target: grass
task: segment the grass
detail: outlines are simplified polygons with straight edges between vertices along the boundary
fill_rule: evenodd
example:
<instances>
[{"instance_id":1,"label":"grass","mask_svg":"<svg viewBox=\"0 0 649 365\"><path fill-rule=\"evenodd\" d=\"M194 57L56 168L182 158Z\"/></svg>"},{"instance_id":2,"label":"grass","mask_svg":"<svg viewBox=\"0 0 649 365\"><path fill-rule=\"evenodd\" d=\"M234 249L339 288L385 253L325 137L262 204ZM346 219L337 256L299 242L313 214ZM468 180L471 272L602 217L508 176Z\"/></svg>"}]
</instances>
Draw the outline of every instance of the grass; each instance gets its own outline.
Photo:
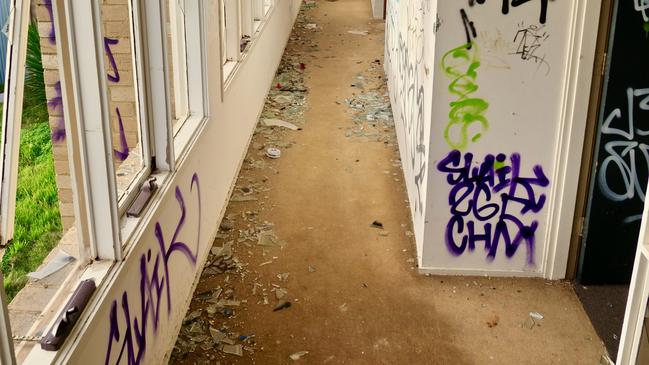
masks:
<instances>
[{"instance_id":1,"label":"grass","mask_svg":"<svg viewBox=\"0 0 649 365\"><path fill-rule=\"evenodd\" d=\"M58 243L62 234L62 226L59 212L57 188L52 152L51 132L48 122L48 114L40 45L40 39L36 25L32 23L29 27L27 44L26 71L19 159L14 230L14 236L7 248L0 264L3 273L5 289L10 301L24 287L28 280L26 275L37 268L48 254Z\"/></svg>"},{"instance_id":2,"label":"grass","mask_svg":"<svg viewBox=\"0 0 649 365\"><path fill-rule=\"evenodd\" d=\"M36 269L60 239L62 229L58 203L57 187L56 183L49 126L47 120L43 122L30 122L21 132L21 136L18 181L17 185L14 239L8 247L2 260L2 267L5 289L10 301L27 282L26 274Z\"/></svg>"}]
</instances>

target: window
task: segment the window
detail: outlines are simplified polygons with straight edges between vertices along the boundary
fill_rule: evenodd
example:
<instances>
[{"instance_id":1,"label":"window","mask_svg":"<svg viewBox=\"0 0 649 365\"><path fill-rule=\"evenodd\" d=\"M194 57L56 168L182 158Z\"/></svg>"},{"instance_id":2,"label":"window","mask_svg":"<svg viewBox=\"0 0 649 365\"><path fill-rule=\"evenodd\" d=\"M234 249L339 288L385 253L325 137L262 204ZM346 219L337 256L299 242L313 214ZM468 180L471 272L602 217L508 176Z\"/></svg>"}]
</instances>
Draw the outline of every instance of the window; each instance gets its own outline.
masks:
<instances>
[{"instance_id":1,"label":"window","mask_svg":"<svg viewBox=\"0 0 649 365\"><path fill-rule=\"evenodd\" d=\"M171 109L174 133L177 132L189 116L187 82L186 32L185 21L185 0L166 0L168 18L166 23L167 27L167 38L168 50L167 54L170 73L173 75L173 81L170 86L172 95L171 102Z\"/></svg>"},{"instance_id":2,"label":"window","mask_svg":"<svg viewBox=\"0 0 649 365\"><path fill-rule=\"evenodd\" d=\"M236 62L238 62L240 58L240 50L239 41L241 37L239 18L239 0L221 0L223 12L222 15L222 29L221 38L224 63L223 70L224 78L228 78L234 69Z\"/></svg>"},{"instance_id":3,"label":"window","mask_svg":"<svg viewBox=\"0 0 649 365\"><path fill-rule=\"evenodd\" d=\"M186 150L197 137L207 115L207 90L205 71L204 21L202 16L203 0L168 0L164 2L142 2L134 0L110 3L98 0L80 2L58 1L38 3L37 15L48 17L43 23L51 24L51 31L39 41L48 48L43 53L43 63L47 61L54 72L44 78L51 81L56 76L57 82L47 86L47 99L55 99L56 103L48 103L52 140L62 139L64 143L54 145L55 152L65 156L64 160L55 160L54 164L68 171L65 176L56 171L56 181L76 188L65 193L70 196L70 226L74 226L59 244L75 251L74 257L93 260L86 272L105 279L114 262L120 261L128 251L128 245L136 245L142 232L134 227L149 224L146 215L132 214L133 202L141 200L141 191L152 184L150 179L155 178L157 187L166 184ZM16 200L16 181L19 177L18 150L20 142L25 60L30 2L12 1L10 32L11 59L7 71L10 89L6 91L3 113L2 174L7 177L0 188L0 248L12 238L17 205L6 203ZM15 357L10 322L12 316L4 290L0 289L0 363L11 363ZM31 336L46 332L58 311L35 314L40 322L29 326L31 333L13 335L30 340L15 348L23 354L39 343ZM34 296L55 308L60 306L67 289L55 296L56 287ZM85 270L76 270L73 276L57 277L58 283L76 287ZM0 271L0 285L4 277Z\"/></svg>"},{"instance_id":4,"label":"window","mask_svg":"<svg viewBox=\"0 0 649 365\"><path fill-rule=\"evenodd\" d=\"M223 67L223 76L224 84L227 84L230 78L235 72L238 63L242 61L249 50L252 46L263 25L264 20L273 3L271 0L221 0L220 4L221 40L221 51Z\"/></svg>"},{"instance_id":5,"label":"window","mask_svg":"<svg viewBox=\"0 0 649 365\"><path fill-rule=\"evenodd\" d=\"M142 70L141 49L141 44L134 42L138 38L136 33L140 27L140 20L134 17L138 12L125 3L124 5L102 6L100 22L102 26L103 46L104 44L105 88L107 93L113 154L113 162L119 211L122 216L138 194L139 188L151 173L151 154L147 144L148 128L145 111L142 107L145 103L144 87L141 76ZM119 14L114 16L108 9Z\"/></svg>"}]
</instances>

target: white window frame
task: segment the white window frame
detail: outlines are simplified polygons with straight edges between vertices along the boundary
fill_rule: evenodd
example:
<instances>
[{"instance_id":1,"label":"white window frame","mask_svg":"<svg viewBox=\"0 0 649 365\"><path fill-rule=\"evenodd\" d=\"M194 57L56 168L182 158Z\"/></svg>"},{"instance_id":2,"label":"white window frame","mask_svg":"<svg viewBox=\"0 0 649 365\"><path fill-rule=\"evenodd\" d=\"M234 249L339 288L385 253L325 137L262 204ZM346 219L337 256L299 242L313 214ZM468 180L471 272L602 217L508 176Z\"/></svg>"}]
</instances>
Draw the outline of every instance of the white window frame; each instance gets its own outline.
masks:
<instances>
[{"instance_id":1,"label":"white window frame","mask_svg":"<svg viewBox=\"0 0 649 365\"><path fill-rule=\"evenodd\" d=\"M241 31L241 37L240 41L242 41L244 36L252 37L254 33L254 29L253 25L254 21L253 4L253 0L241 0L241 11L240 15ZM240 51L243 52L243 50Z\"/></svg>"},{"instance_id":2,"label":"white window frame","mask_svg":"<svg viewBox=\"0 0 649 365\"><path fill-rule=\"evenodd\" d=\"M239 58L239 41L241 38L241 27L239 21L239 12L240 14L239 0L221 0L223 3L223 9L224 13L222 18L224 23L222 26L224 33L220 36L225 40L223 49L225 53L225 60L224 67L231 63L233 68Z\"/></svg>"},{"instance_id":3,"label":"white window frame","mask_svg":"<svg viewBox=\"0 0 649 365\"><path fill-rule=\"evenodd\" d=\"M253 0L253 20L256 22L261 22L264 18L266 13L265 11L264 0Z\"/></svg>"},{"instance_id":4,"label":"white window frame","mask_svg":"<svg viewBox=\"0 0 649 365\"><path fill-rule=\"evenodd\" d=\"M173 131L170 98L170 89L168 77L169 71L167 56L166 28L165 19L166 12L164 0L153 0L144 2L135 1L139 7L134 7L138 15L144 17L145 21L140 22L145 24L138 37L142 43L142 52L148 64L138 63L142 80L141 88L138 88L138 95L147 95L145 107L147 111L147 123L150 127L151 152L155 160L156 171L173 171L175 167L173 144Z\"/></svg>"},{"instance_id":5,"label":"white window frame","mask_svg":"<svg viewBox=\"0 0 649 365\"><path fill-rule=\"evenodd\" d=\"M124 227L150 224L149 217L120 219L114 164L101 17L101 0L76 1L54 0L53 6L56 34L61 38L57 45L68 153L70 162L78 240L83 257L103 261L92 265L87 271L100 275L99 282L103 288L112 285L108 269L112 262L121 260L129 247L121 245ZM163 185L175 170L178 159L183 159L188 149L199 136L207 120L208 112L206 49L206 38L203 0L187 2L186 13L192 21L186 22L187 46L192 50L187 52L188 104L189 117L174 139L172 128L168 60L166 44L164 0L140 2L133 0L128 4L133 16L133 48L137 49L134 68L137 93L136 106L141 125L146 125L142 134L143 149L150 150L156 166L155 175ZM16 363L4 287L0 288L0 362L9 364ZM15 8L11 15L22 19L20 31L13 31L16 26L12 23L12 46L21 44L22 62L11 59L10 65L24 65L30 4L30 0L12 0ZM7 76L23 81L24 69L19 67L13 72L9 72ZM21 101L15 100L16 110L9 108L19 118L15 127L19 131ZM11 98L22 99L22 92L9 92L4 96ZM12 103L5 103L4 119L16 122L16 118L8 118L7 107ZM134 234L131 238L134 243L140 237ZM19 89L23 86L17 82L15 86ZM14 51L13 56L17 57L21 54ZM182 152L176 156L175 150Z\"/></svg>"},{"instance_id":6,"label":"white window frame","mask_svg":"<svg viewBox=\"0 0 649 365\"><path fill-rule=\"evenodd\" d=\"M29 8L31 1L24 1L14 0L11 5L9 23L8 43L6 64L9 66L5 76L4 106L2 120L2 131L0 151L1 160L0 209L0 247L4 247L13 239L14 231L16 197L21 126L22 122L22 112L27 41L27 37L29 22Z\"/></svg>"},{"instance_id":7,"label":"white window frame","mask_svg":"<svg viewBox=\"0 0 649 365\"><path fill-rule=\"evenodd\" d=\"M185 68L183 72L186 79L184 87L187 95L187 118L183 123L174 128L172 141L175 161L177 163L186 156L188 148L197 137L205 124L209 113L208 108L208 80L206 45L206 23L204 17L204 0L191 0L184 3L184 42Z\"/></svg>"},{"instance_id":8,"label":"white window frame","mask_svg":"<svg viewBox=\"0 0 649 365\"><path fill-rule=\"evenodd\" d=\"M169 0L168 5L169 19L169 24L171 28L169 32L171 39L171 49L173 69L173 82L175 114L173 117L177 121L174 127L174 133L175 135L189 117L188 92L187 48L186 25L186 13L187 1L183 0Z\"/></svg>"},{"instance_id":9,"label":"white window frame","mask_svg":"<svg viewBox=\"0 0 649 365\"><path fill-rule=\"evenodd\" d=\"M138 136L140 136L140 141L142 168L131 180L121 196L118 196L118 207L119 217L123 218L129 207L136 198L140 188L150 176L152 172L152 153L150 145L150 137L149 133L150 125L148 115L148 111L145 107L147 102L147 96L146 85L142 76L146 69L141 50L143 49L142 32L142 20L140 14L140 8L132 6L132 2L128 1L128 8L132 17L131 32L130 36L131 40L131 51L135 84L136 101L135 101L137 120Z\"/></svg>"},{"instance_id":10,"label":"white window frame","mask_svg":"<svg viewBox=\"0 0 649 365\"><path fill-rule=\"evenodd\" d=\"M31 0L13 0L10 7L9 29L7 51L7 63L9 67L5 75L5 89L2 121L3 131L1 139L2 173L2 181L0 185L0 202L1 206L0 215L0 246L3 246L13 238L14 228L16 189L17 181L20 133L22 118L22 109L28 28ZM5 293L3 275L0 270L0 364L15 364L16 360L8 308L8 299ZM4 253L0 252L0 259Z\"/></svg>"},{"instance_id":11,"label":"white window frame","mask_svg":"<svg viewBox=\"0 0 649 365\"><path fill-rule=\"evenodd\" d=\"M638 355L645 314L649 297L649 199L644 204L643 216L637 246L634 264L621 336L616 364L634 364Z\"/></svg>"},{"instance_id":12,"label":"white window frame","mask_svg":"<svg viewBox=\"0 0 649 365\"><path fill-rule=\"evenodd\" d=\"M262 30L264 22L268 19L270 10L274 4L274 0L219 0L220 41L221 61L222 59L221 78L222 82L221 93L223 99L226 90L234 77L239 66L253 47L255 42ZM245 35L249 37L248 43L244 49L240 47Z\"/></svg>"},{"instance_id":13,"label":"white window frame","mask_svg":"<svg viewBox=\"0 0 649 365\"><path fill-rule=\"evenodd\" d=\"M85 225L88 235L79 239L89 243L92 258L110 260L122 260L122 250L115 173L111 132L107 82L105 74L103 35L101 29L101 10L98 0L79 2L66 2L64 18L67 38L58 42L57 49L61 49L59 61L67 57L70 65L69 69L61 68L62 80L62 90L72 90L72 95L68 95L64 100L64 108L66 128L74 136L72 141L77 143L68 143L69 148L76 150L75 155L80 157L80 165L74 175L80 175L75 194L87 214L76 217L77 228L83 229Z\"/></svg>"}]
</instances>

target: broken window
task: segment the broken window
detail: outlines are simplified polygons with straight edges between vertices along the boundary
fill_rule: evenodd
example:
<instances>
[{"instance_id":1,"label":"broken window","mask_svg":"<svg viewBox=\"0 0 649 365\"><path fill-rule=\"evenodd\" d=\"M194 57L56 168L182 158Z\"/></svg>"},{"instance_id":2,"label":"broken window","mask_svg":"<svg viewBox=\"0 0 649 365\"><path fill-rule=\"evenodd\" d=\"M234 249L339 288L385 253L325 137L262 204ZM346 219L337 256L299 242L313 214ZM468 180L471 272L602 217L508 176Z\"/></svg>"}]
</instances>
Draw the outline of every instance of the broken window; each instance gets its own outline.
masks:
<instances>
[{"instance_id":1,"label":"broken window","mask_svg":"<svg viewBox=\"0 0 649 365\"><path fill-rule=\"evenodd\" d=\"M148 176L151 170L150 161L150 154L143 137L147 132L148 128L143 115L143 85L137 84L141 79L137 65L141 60L142 51L139 44L135 42L135 31L140 28L139 19L134 18L131 5L118 8L108 6L102 13L101 22L103 29L103 34L106 82L105 87L108 98L113 154L113 160L117 192L117 200L120 207L120 212L124 213L137 194L140 186Z\"/></svg>"},{"instance_id":2,"label":"broken window","mask_svg":"<svg viewBox=\"0 0 649 365\"><path fill-rule=\"evenodd\" d=\"M173 131L177 132L189 116L188 103L187 78L187 70L185 12L185 0L165 0L167 7L167 53L169 69L173 81L170 86L171 90L171 108Z\"/></svg>"},{"instance_id":3,"label":"broken window","mask_svg":"<svg viewBox=\"0 0 649 365\"><path fill-rule=\"evenodd\" d=\"M272 0L244 0L240 1L232 0L221 0L220 4L221 40L221 51L223 67L223 80L227 81L235 71L238 62L243 59L257 36L261 30L266 15L273 4Z\"/></svg>"}]
</instances>

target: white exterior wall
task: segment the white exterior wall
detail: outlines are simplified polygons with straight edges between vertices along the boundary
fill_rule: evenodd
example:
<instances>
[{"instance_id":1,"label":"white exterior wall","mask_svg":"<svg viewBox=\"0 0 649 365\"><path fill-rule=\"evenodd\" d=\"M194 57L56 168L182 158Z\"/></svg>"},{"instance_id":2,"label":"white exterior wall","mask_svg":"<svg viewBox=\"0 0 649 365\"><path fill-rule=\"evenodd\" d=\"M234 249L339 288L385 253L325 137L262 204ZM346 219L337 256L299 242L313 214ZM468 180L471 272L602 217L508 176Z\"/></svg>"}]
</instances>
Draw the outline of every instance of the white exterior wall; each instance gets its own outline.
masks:
<instances>
[{"instance_id":1,"label":"white exterior wall","mask_svg":"<svg viewBox=\"0 0 649 365\"><path fill-rule=\"evenodd\" d=\"M567 258L592 69L600 1L549 1L544 23L541 16L544 1L530 1L515 7L507 0L467 1L389 0L386 27L386 69L412 214L421 271L448 274L476 274L564 277ZM510 5L506 15L503 10L504 3Z\"/></svg>"},{"instance_id":2,"label":"white exterior wall","mask_svg":"<svg viewBox=\"0 0 649 365\"><path fill-rule=\"evenodd\" d=\"M388 1L386 17L386 35L385 65L393 113L395 117L396 129L410 205L412 213L413 226L419 259L421 264L422 245L424 241L424 220L426 208L426 190L428 175L428 159L430 146L431 108L431 101L433 78L435 71L433 63L435 42L434 28L428 25L435 23L436 3L430 1L415 0L411 1Z\"/></svg>"},{"instance_id":3,"label":"white exterior wall","mask_svg":"<svg viewBox=\"0 0 649 365\"><path fill-rule=\"evenodd\" d=\"M172 349L183 318L189 305L192 293L210 249L229 199L229 194L236 178L259 114L263 108L265 97L282 55L300 6L301 0L278 0L275 4L261 34L236 72L224 94L221 83L219 26L218 1L204 1L209 93L209 119L196 142L154 200L150 215L150 223L135 234L141 236L126 254L126 258L109 271L108 280L113 282L108 286L99 288L95 295L97 299L83 313L93 313L90 319L77 325L62 350L56 353L33 350L25 363L114 364L156 364L165 363ZM160 228L160 236L156 235L156 227Z\"/></svg>"}]
</instances>

